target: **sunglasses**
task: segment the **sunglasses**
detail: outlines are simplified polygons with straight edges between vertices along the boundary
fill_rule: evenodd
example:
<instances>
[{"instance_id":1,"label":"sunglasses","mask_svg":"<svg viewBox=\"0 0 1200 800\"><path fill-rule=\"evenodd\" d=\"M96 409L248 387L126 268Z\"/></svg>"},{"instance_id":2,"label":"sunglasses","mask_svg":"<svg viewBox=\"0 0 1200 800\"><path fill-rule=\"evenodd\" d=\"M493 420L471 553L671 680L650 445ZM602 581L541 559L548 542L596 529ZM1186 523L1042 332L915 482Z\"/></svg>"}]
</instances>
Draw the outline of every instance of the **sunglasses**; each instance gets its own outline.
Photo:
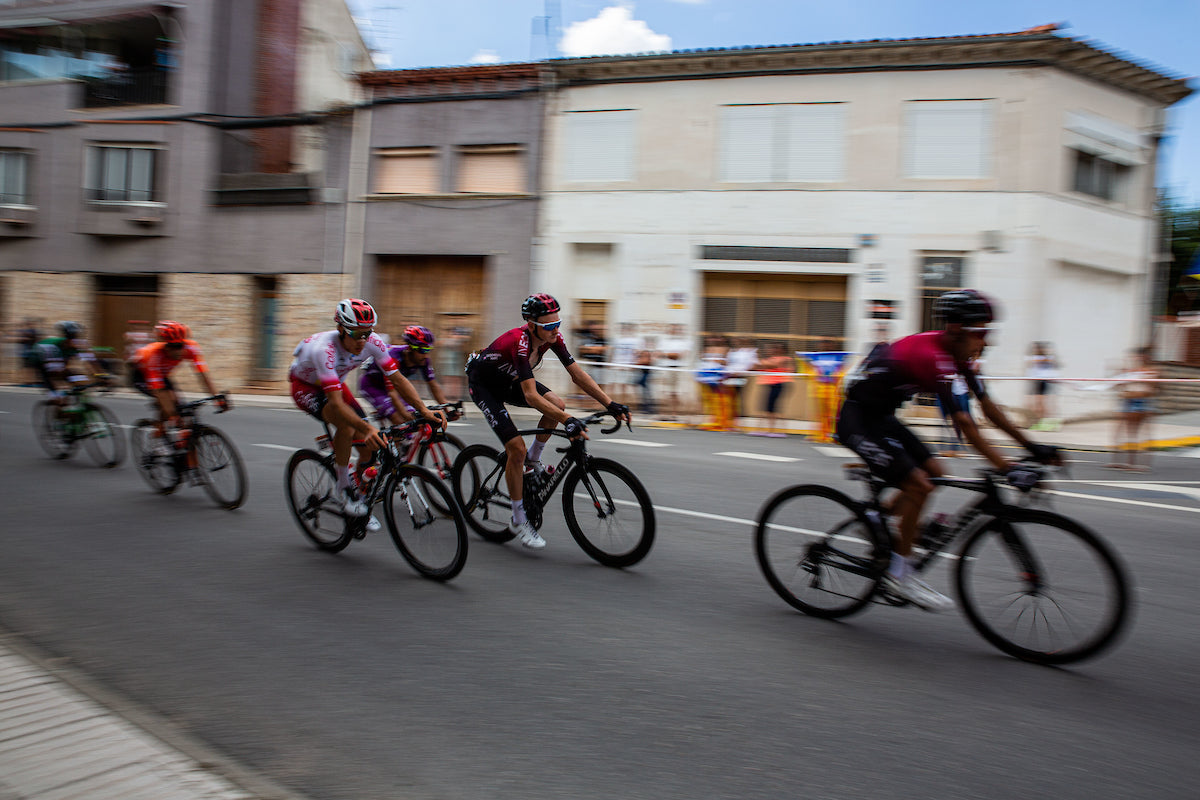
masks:
<instances>
[{"instance_id":1,"label":"sunglasses","mask_svg":"<svg viewBox=\"0 0 1200 800\"><path fill-rule=\"evenodd\" d=\"M964 326L962 330L972 336L985 341L991 329L987 327L968 327Z\"/></svg>"},{"instance_id":2,"label":"sunglasses","mask_svg":"<svg viewBox=\"0 0 1200 800\"><path fill-rule=\"evenodd\" d=\"M355 331L348 330L343 328L344 333L351 338L357 340L364 340L369 338L374 333L374 329L359 330Z\"/></svg>"},{"instance_id":3,"label":"sunglasses","mask_svg":"<svg viewBox=\"0 0 1200 800\"><path fill-rule=\"evenodd\" d=\"M532 324L539 326L548 332L553 332L558 330L562 324L562 320L546 323L541 323L531 320Z\"/></svg>"},{"instance_id":4,"label":"sunglasses","mask_svg":"<svg viewBox=\"0 0 1200 800\"><path fill-rule=\"evenodd\" d=\"M429 353L432 347L424 346L409 345L409 349L416 353L425 354Z\"/></svg>"}]
</instances>

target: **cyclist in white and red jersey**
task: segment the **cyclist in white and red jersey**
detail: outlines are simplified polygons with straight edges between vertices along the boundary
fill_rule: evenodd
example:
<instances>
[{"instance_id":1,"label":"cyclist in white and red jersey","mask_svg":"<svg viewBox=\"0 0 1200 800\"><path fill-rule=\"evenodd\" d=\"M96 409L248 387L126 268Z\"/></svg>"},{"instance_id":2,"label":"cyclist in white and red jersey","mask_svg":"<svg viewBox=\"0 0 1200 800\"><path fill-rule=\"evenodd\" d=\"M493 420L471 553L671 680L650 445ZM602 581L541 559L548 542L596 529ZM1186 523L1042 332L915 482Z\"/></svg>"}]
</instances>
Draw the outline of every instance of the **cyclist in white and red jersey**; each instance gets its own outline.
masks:
<instances>
[{"instance_id":1,"label":"cyclist in white and red jersey","mask_svg":"<svg viewBox=\"0 0 1200 800\"><path fill-rule=\"evenodd\" d=\"M289 370L292 398L297 406L315 418L329 424L334 430L332 438L338 487L342 493L343 509L348 516L366 516L368 508L350 479L349 464L353 440L361 439L364 447L372 451L384 445L379 430L369 423L349 387L342 381L348 373L372 358L406 401L421 415L440 426L445 426L444 418L428 410L411 384L399 371L397 364L388 354L385 343L374 331L377 320L375 309L364 300L349 298L338 302L335 312L336 329L316 334L305 339L294 349L294 359Z\"/></svg>"},{"instance_id":2,"label":"cyclist in white and red jersey","mask_svg":"<svg viewBox=\"0 0 1200 800\"><path fill-rule=\"evenodd\" d=\"M542 412L538 427L551 428L563 422L565 432L572 437L587 436L585 424L565 412L565 402L547 387L534 379L533 372L548 349L555 354L577 386L608 409L620 420L629 421L628 407L613 401L572 357L560 333L561 321L559 303L552 295L541 293L530 296L523 302L521 312L526 324L508 331L468 360L466 370L471 398L481 410L488 423L504 445L507 457L505 477L514 508L509 528L527 548L539 549L545 547L545 541L527 520L523 504L523 476L526 471L545 474L550 470L539 460L550 433L538 435L528 451L504 405L509 404L532 408Z\"/></svg>"},{"instance_id":3,"label":"cyclist in white and red jersey","mask_svg":"<svg viewBox=\"0 0 1200 800\"><path fill-rule=\"evenodd\" d=\"M917 578L908 562L919 536L918 521L933 487L929 477L944 477L945 471L929 449L895 415L900 405L918 392L935 393L949 410L963 437L997 469L1008 472L1011 483L1025 489L1021 482L1036 479L1034 473L1011 471L1012 466L982 434L971 417L953 397L952 384L958 374L976 396L986 417L1030 452L1035 459L1047 463L1061 463L1056 448L1029 441L990 398L970 362L982 352L994 313L991 302L973 289L944 293L934 307L945 328L912 335L874 349L862 369L862 377L850 385L838 417L836 432L839 441L863 458L873 473L900 490L890 507L899 529L883 588L927 611L952 609L954 602Z\"/></svg>"}]
</instances>

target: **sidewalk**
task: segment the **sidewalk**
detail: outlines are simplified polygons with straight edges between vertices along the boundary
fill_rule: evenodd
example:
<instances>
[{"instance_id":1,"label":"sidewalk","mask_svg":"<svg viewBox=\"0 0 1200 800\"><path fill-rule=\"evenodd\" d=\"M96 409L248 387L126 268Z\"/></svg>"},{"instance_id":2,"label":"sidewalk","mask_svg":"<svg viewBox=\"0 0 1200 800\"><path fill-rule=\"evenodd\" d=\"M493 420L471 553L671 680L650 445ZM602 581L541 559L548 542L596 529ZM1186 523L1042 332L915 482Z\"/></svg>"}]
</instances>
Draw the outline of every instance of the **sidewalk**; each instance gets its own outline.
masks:
<instances>
[{"instance_id":1,"label":"sidewalk","mask_svg":"<svg viewBox=\"0 0 1200 800\"><path fill-rule=\"evenodd\" d=\"M0 631L0 800L269 800L300 800L297 796L224 761L201 745L167 729L167 725L115 698L64 666L57 666Z\"/></svg>"}]
</instances>

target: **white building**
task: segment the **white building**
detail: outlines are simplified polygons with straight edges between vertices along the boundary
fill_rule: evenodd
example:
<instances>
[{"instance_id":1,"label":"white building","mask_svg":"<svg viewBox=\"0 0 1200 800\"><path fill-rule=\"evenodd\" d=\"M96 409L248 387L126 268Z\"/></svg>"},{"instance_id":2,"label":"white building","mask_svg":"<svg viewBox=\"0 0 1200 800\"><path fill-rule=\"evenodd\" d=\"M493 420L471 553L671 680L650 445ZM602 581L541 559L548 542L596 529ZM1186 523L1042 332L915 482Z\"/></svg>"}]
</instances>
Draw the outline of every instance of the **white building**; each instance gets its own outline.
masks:
<instances>
[{"instance_id":1,"label":"white building","mask_svg":"<svg viewBox=\"0 0 1200 800\"><path fill-rule=\"evenodd\" d=\"M540 240L530 285L557 295L573 318L637 322L645 329L681 322L694 337L710 332L786 341L799 351L827 347L859 351L873 336L868 310L879 300L894 304L893 338L926 328L933 298L949 288L974 287L996 298L1003 312L985 367L990 375L1023 375L1025 354L1033 340L1052 341L1069 376L1100 376L1113 359L1148 339L1151 280L1158 257L1153 211L1156 157L1168 107L1191 93L1186 83L1058 34L1049 26L1015 34L754 48L552 61L557 87L548 107ZM992 386L1005 403L1022 396L1025 387L1011 383Z\"/></svg>"}]
</instances>

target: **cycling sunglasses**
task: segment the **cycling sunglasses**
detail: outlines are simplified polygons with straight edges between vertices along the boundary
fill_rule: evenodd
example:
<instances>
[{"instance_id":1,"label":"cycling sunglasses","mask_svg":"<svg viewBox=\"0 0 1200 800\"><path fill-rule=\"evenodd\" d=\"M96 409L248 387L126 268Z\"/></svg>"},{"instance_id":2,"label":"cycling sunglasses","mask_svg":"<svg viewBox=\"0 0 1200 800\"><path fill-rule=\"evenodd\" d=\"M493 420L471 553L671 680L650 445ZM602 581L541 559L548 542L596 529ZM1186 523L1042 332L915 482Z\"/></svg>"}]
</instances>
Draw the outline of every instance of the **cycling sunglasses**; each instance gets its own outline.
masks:
<instances>
[{"instance_id":1,"label":"cycling sunglasses","mask_svg":"<svg viewBox=\"0 0 1200 800\"><path fill-rule=\"evenodd\" d=\"M562 322L561 320L547 323L541 323L531 320L529 321L549 332L557 331L561 326Z\"/></svg>"},{"instance_id":2,"label":"cycling sunglasses","mask_svg":"<svg viewBox=\"0 0 1200 800\"><path fill-rule=\"evenodd\" d=\"M426 354L430 352L432 348L429 346L425 346L409 345L409 349L417 353Z\"/></svg>"},{"instance_id":3,"label":"cycling sunglasses","mask_svg":"<svg viewBox=\"0 0 1200 800\"><path fill-rule=\"evenodd\" d=\"M972 336L985 341L991 329L987 327L968 327L964 326L962 330Z\"/></svg>"},{"instance_id":4,"label":"cycling sunglasses","mask_svg":"<svg viewBox=\"0 0 1200 800\"><path fill-rule=\"evenodd\" d=\"M364 340L369 338L374 333L374 329L370 329L353 331L343 328L344 333L351 338L357 340Z\"/></svg>"}]
</instances>

